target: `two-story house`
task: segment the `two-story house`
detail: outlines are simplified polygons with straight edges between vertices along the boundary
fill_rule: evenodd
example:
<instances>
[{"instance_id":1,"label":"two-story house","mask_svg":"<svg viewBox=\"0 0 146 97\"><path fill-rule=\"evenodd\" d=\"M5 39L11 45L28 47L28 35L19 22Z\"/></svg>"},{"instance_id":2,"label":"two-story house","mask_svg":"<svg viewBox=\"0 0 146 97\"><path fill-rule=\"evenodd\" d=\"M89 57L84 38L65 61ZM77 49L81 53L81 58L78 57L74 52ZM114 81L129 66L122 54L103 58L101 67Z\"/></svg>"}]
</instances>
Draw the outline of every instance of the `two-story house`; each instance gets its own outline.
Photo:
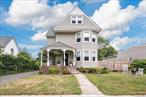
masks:
<instances>
[{"instance_id":1,"label":"two-story house","mask_svg":"<svg viewBox=\"0 0 146 97\"><path fill-rule=\"evenodd\" d=\"M101 30L99 26L89 17L79 8L76 6L54 26L51 27L46 36L48 40L48 45L45 47L41 49L41 51L46 50L47 52L47 66L60 64L62 66L67 66L71 63L77 67L93 67L97 66L97 62L98 44L98 38L97 40L98 34ZM41 65L43 64L41 60Z\"/></svg>"}]
</instances>

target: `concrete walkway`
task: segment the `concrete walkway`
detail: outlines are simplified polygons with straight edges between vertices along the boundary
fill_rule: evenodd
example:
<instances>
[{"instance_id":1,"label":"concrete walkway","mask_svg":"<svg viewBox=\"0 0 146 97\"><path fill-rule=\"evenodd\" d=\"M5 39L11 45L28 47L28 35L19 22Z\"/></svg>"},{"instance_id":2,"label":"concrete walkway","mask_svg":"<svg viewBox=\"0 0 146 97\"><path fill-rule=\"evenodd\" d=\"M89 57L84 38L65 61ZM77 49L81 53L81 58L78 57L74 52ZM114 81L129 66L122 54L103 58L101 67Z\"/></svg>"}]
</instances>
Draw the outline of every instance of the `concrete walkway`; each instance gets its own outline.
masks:
<instances>
[{"instance_id":1,"label":"concrete walkway","mask_svg":"<svg viewBox=\"0 0 146 97\"><path fill-rule=\"evenodd\" d=\"M83 94L88 95L103 95L96 87L96 86L91 83L86 77L87 76L85 76L77 71L75 68L69 68L70 72L75 75L80 85L81 91L82 89L82 94L85 95Z\"/></svg>"},{"instance_id":2,"label":"concrete walkway","mask_svg":"<svg viewBox=\"0 0 146 97\"><path fill-rule=\"evenodd\" d=\"M28 72L16 74L7 75L3 76L0 76L0 84L6 83L14 80L27 77L35 75L39 74L38 73L38 71L34 71L32 72Z\"/></svg>"}]
</instances>

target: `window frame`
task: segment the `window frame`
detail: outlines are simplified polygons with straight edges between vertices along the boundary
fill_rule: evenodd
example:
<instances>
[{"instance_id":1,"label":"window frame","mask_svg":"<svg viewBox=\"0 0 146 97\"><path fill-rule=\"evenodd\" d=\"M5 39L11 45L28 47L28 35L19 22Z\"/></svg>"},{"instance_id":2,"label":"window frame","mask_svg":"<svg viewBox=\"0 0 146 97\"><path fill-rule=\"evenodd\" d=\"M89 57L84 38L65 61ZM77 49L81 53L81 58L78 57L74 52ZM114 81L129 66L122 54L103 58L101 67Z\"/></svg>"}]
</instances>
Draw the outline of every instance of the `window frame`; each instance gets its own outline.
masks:
<instances>
[{"instance_id":1,"label":"window frame","mask_svg":"<svg viewBox=\"0 0 146 97\"><path fill-rule=\"evenodd\" d=\"M73 15L72 14L71 19L71 24L83 24L83 16L82 15L78 16L77 15ZM73 21L75 21L75 23L72 22ZM78 22L81 21L81 23Z\"/></svg>"},{"instance_id":2,"label":"window frame","mask_svg":"<svg viewBox=\"0 0 146 97\"><path fill-rule=\"evenodd\" d=\"M90 42L90 34L91 36L90 31L84 31L83 34L83 42ZM89 37L88 35L89 41L85 41L85 38L87 38L85 35L85 33L89 33Z\"/></svg>"},{"instance_id":3,"label":"window frame","mask_svg":"<svg viewBox=\"0 0 146 97\"><path fill-rule=\"evenodd\" d=\"M82 36L81 32L79 32L75 34L75 43L81 43L82 41ZM80 37L80 42L77 42L78 36L79 33L80 35L79 34Z\"/></svg>"},{"instance_id":4,"label":"window frame","mask_svg":"<svg viewBox=\"0 0 146 97\"><path fill-rule=\"evenodd\" d=\"M76 62L80 62L81 62L81 54L81 50L77 50L76 53ZM77 60L77 52L79 52L79 54L80 60L78 61Z\"/></svg>"},{"instance_id":5,"label":"window frame","mask_svg":"<svg viewBox=\"0 0 146 97\"><path fill-rule=\"evenodd\" d=\"M90 62L90 50L83 50L83 62L89 62ZM85 51L88 51L89 53L89 57L88 55L89 59L88 61L85 60L85 59Z\"/></svg>"},{"instance_id":6,"label":"window frame","mask_svg":"<svg viewBox=\"0 0 146 97\"><path fill-rule=\"evenodd\" d=\"M95 35L98 35L94 32L92 32L92 37L91 41L94 43L97 43L97 36ZM95 42L93 42L93 38L95 38ZM93 36L94 35L96 36Z\"/></svg>"},{"instance_id":7,"label":"window frame","mask_svg":"<svg viewBox=\"0 0 146 97\"><path fill-rule=\"evenodd\" d=\"M93 62L97 62L97 51L96 50L92 50L92 60ZM94 58L95 57L95 61L93 61L93 56ZM93 54L93 52L95 52L95 56Z\"/></svg>"}]
</instances>

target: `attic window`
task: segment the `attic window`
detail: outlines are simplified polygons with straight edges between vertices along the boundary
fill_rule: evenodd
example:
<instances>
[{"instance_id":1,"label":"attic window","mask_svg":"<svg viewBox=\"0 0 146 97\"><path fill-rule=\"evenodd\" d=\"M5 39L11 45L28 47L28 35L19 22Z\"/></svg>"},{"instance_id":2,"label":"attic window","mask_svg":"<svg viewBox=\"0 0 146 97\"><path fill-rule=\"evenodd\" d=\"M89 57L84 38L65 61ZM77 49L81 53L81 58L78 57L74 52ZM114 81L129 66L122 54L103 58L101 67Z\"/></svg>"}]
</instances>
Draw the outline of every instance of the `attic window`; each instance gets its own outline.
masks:
<instances>
[{"instance_id":1,"label":"attic window","mask_svg":"<svg viewBox=\"0 0 146 97\"><path fill-rule=\"evenodd\" d=\"M83 24L83 16L71 16L71 24Z\"/></svg>"}]
</instances>

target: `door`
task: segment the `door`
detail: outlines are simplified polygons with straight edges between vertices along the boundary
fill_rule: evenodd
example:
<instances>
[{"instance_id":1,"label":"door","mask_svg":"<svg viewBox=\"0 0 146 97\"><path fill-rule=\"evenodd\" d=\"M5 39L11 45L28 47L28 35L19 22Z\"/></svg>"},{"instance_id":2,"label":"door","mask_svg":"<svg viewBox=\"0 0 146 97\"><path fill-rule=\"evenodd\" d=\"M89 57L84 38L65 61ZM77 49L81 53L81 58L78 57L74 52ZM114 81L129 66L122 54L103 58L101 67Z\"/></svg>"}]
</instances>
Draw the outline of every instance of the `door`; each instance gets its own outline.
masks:
<instances>
[{"instance_id":1,"label":"door","mask_svg":"<svg viewBox=\"0 0 146 97\"><path fill-rule=\"evenodd\" d=\"M65 56L66 60L65 58L65 66L68 66L68 53L66 53Z\"/></svg>"}]
</instances>

